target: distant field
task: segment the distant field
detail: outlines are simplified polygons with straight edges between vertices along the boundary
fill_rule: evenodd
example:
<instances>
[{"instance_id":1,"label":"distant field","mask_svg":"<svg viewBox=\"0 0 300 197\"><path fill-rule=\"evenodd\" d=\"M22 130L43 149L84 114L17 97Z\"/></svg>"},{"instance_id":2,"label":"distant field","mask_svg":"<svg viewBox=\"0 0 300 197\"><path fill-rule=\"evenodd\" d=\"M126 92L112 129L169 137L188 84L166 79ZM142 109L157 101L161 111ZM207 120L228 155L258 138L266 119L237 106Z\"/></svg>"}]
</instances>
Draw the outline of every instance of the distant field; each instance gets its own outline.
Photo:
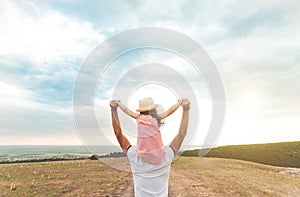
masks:
<instances>
[{"instance_id":1,"label":"distant field","mask_svg":"<svg viewBox=\"0 0 300 197\"><path fill-rule=\"evenodd\" d=\"M169 181L169 197L218 196L218 197L237 196L298 196L300 192L300 171L286 168L269 166L238 160L214 158L186 157L180 157L173 162ZM12 164L0 164L0 196L87 196L133 196L132 186L131 173L118 170L105 165L99 161L85 160L75 161L65 161L34 163ZM122 165L128 166L128 161L124 158L113 158L112 162L118 163Z\"/></svg>"},{"instance_id":2,"label":"distant field","mask_svg":"<svg viewBox=\"0 0 300 197\"><path fill-rule=\"evenodd\" d=\"M91 156L92 154L103 155L108 154L113 152L117 152L121 151L120 146L89 146L89 148L92 148L93 152L89 152L85 146L69 146L57 145L59 146L53 145L26 145L24 146L0 146L0 163L10 163L14 162L33 161L48 161L81 158L85 158Z\"/></svg>"},{"instance_id":3,"label":"distant field","mask_svg":"<svg viewBox=\"0 0 300 197\"><path fill-rule=\"evenodd\" d=\"M213 147L205 157L211 157L226 158L237 159L255 162L263 164L286 167L295 167L300 168L300 141L295 142L290 142L274 143L264 144L242 145L237 145L225 146L214 148ZM186 156L198 156L199 150L192 150L186 151L181 155Z\"/></svg>"}]
</instances>

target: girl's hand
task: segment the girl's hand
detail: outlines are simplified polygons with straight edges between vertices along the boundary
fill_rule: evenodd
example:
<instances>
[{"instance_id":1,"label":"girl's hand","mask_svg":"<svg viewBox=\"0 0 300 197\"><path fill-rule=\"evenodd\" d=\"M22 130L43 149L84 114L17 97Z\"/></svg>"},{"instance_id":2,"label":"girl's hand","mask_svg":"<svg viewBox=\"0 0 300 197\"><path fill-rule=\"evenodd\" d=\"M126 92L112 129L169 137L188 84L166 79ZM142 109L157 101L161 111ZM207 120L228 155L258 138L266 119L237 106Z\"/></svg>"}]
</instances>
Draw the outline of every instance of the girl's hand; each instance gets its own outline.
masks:
<instances>
[{"instance_id":1,"label":"girl's hand","mask_svg":"<svg viewBox=\"0 0 300 197\"><path fill-rule=\"evenodd\" d=\"M190 107L190 101L187 99L183 99L182 102L182 104L181 104L183 108L183 111L189 111Z\"/></svg>"},{"instance_id":2,"label":"girl's hand","mask_svg":"<svg viewBox=\"0 0 300 197\"><path fill-rule=\"evenodd\" d=\"M178 102L181 106L183 100L182 98L178 100Z\"/></svg>"},{"instance_id":3,"label":"girl's hand","mask_svg":"<svg viewBox=\"0 0 300 197\"><path fill-rule=\"evenodd\" d=\"M112 109L116 109L118 106L118 102L115 100L111 100L110 102L110 106Z\"/></svg>"}]
</instances>

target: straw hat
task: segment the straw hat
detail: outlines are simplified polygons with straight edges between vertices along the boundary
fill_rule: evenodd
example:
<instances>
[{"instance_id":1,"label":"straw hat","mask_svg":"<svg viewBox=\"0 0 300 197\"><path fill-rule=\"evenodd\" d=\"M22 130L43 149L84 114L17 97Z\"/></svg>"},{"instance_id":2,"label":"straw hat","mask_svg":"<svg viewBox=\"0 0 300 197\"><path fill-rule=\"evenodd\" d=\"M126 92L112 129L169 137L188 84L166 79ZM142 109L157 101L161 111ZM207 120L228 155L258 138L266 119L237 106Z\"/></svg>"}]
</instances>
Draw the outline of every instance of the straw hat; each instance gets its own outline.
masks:
<instances>
[{"instance_id":1,"label":"straw hat","mask_svg":"<svg viewBox=\"0 0 300 197\"><path fill-rule=\"evenodd\" d=\"M157 106L158 108L158 105L153 103L155 102L151 99L153 98L145 98L141 100L139 100L139 109L138 109L135 111L142 112L149 111L156 108Z\"/></svg>"}]
</instances>

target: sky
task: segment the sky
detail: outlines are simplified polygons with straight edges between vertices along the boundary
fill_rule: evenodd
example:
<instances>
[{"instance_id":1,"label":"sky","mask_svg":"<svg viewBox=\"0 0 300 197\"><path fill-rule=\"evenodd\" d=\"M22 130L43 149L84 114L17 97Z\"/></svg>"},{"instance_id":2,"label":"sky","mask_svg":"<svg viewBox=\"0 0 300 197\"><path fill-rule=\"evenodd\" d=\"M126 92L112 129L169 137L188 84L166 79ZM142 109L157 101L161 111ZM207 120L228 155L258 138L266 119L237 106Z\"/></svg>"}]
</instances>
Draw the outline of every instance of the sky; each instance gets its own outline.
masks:
<instances>
[{"instance_id":1,"label":"sky","mask_svg":"<svg viewBox=\"0 0 300 197\"><path fill-rule=\"evenodd\" d=\"M297 0L279 1L219 1L155 1L52 1L16 1L0 0L0 140L0 145L37 145L42 144L65 145L80 145L86 143L76 127L73 114L73 91L77 75L84 61L93 50L104 41L121 32L142 27L163 27L183 33L198 43L209 55L218 70L224 85L226 100L226 113L224 123L216 145L263 143L300 140L300 101L300 52L300 14ZM210 123L211 109L209 90L205 85L203 77L195 75L186 61L174 54L161 50L148 49L138 51L118 58L103 75L95 92L94 104L96 118L106 137L99 141L99 144L117 144L111 129L108 103L113 97L112 93L119 80L124 74L142 64L154 62L174 66L186 79L199 99L199 119L200 123L193 145L201 145ZM166 87L156 84L147 84L130 92L129 107L136 110L140 98L150 96L165 109L177 101L176 94ZM180 110L167 120L162 130L164 142L168 143L171 137L175 134L180 118ZM176 80L169 76L171 82Z\"/></svg>"}]
</instances>

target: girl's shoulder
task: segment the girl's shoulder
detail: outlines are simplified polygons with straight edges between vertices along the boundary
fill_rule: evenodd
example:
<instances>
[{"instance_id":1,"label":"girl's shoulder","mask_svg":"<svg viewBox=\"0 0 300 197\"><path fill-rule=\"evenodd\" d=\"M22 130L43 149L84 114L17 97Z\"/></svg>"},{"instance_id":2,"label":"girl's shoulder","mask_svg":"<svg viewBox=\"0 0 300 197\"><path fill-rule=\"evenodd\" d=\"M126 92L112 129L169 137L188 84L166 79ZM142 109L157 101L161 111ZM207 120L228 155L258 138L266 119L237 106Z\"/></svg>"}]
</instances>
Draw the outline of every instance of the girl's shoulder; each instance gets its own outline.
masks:
<instances>
[{"instance_id":1,"label":"girl's shoulder","mask_svg":"<svg viewBox=\"0 0 300 197\"><path fill-rule=\"evenodd\" d=\"M137 119L136 119L138 123L149 124L153 124L157 122L157 120L150 115L149 116L147 115L139 115Z\"/></svg>"},{"instance_id":2,"label":"girl's shoulder","mask_svg":"<svg viewBox=\"0 0 300 197\"><path fill-rule=\"evenodd\" d=\"M154 118L150 115L138 115L138 119L145 119L148 120L146 119L150 120Z\"/></svg>"}]
</instances>

